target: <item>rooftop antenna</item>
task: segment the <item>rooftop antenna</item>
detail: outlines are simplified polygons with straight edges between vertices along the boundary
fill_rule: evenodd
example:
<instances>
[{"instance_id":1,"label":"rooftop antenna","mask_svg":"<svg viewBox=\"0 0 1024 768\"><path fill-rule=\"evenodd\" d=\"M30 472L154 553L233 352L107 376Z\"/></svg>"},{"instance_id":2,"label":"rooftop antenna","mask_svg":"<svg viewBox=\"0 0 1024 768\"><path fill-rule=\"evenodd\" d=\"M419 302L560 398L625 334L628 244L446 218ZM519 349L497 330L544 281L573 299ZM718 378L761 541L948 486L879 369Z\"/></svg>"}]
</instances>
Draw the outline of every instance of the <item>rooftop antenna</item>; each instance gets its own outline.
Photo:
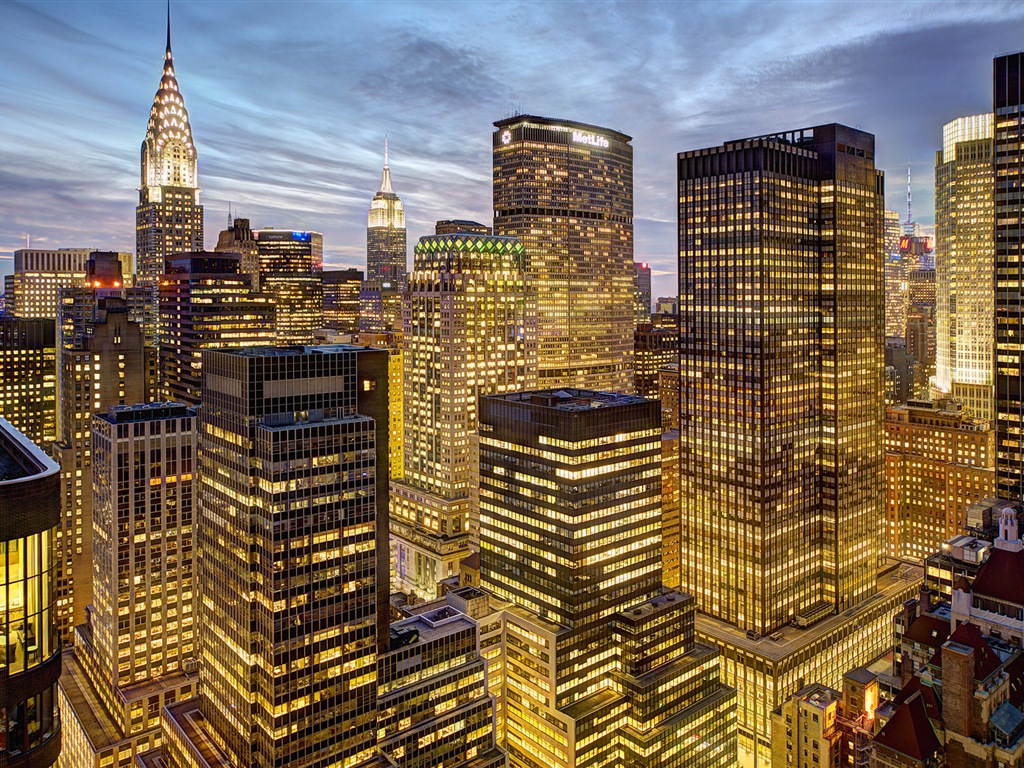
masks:
<instances>
[{"instance_id":1,"label":"rooftop antenna","mask_svg":"<svg viewBox=\"0 0 1024 768\"><path fill-rule=\"evenodd\" d=\"M26 232L26 249L30 249L31 247L31 243L30 234Z\"/></svg>"},{"instance_id":2,"label":"rooftop antenna","mask_svg":"<svg viewBox=\"0 0 1024 768\"><path fill-rule=\"evenodd\" d=\"M385 136L384 159L384 166L387 167L389 166L389 156L388 137L387 132Z\"/></svg>"},{"instance_id":3,"label":"rooftop antenna","mask_svg":"<svg viewBox=\"0 0 1024 768\"><path fill-rule=\"evenodd\" d=\"M169 53L171 49L171 25L170 4L170 0L167 0L167 37L166 48Z\"/></svg>"},{"instance_id":4,"label":"rooftop antenna","mask_svg":"<svg viewBox=\"0 0 1024 768\"><path fill-rule=\"evenodd\" d=\"M908 235L912 234L913 225L912 212L912 198L911 175L911 163L908 159L907 170L907 217L905 225Z\"/></svg>"}]
</instances>

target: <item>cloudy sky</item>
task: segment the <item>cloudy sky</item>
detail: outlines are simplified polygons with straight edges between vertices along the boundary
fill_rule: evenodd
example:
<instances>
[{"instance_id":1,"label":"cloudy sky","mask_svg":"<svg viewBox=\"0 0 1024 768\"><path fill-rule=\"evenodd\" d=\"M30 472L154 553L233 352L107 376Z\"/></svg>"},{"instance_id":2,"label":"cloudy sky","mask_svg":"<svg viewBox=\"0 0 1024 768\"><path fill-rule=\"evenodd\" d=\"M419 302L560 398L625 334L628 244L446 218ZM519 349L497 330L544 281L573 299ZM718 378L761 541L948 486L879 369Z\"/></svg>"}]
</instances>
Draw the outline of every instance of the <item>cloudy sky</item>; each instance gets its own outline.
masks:
<instances>
[{"instance_id":1,"label":"cloudy sky","mask_svg":"<svg viewBox=\"0 0 1024 768\"><path fill-rule=\"evenodd\" d=\"M991 58L1024 45L1024 3L850 2L384 2L172 0L175 64L198 146L208 248L227 221L228 202L255 225L323 231L327 264L364 267L366 210L379 181L384 135L389 136L394 187L407 206L410 246L440 218L491 219L490 134L493 120L519 112L569 118L612 128L634 136L636 257L655 266L655 296L674 293L674 153L751 135L836 121L875 133L878 163L886 171L888 206L904 212L906 162L914 164L914 217L925 226L932 224L933 167L944 121L991 108ZM0 58L0 273L10 270L10 253L31 235L33 246L134 250L134 216L139 178L139 149L161 70L165 29L163 2L0 1L5 36Z\"/></svg>"}]
</instances>

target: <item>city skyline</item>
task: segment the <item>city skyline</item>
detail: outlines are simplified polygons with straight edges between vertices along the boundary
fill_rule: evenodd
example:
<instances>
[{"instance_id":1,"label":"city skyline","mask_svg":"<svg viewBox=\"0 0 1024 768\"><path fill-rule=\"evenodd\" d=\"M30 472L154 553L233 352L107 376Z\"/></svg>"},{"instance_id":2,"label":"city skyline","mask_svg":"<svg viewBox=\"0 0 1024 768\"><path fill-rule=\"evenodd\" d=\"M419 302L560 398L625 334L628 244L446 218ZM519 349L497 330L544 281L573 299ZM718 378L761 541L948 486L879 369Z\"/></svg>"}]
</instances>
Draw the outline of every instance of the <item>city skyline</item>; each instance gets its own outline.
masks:
<instances>
[{"instance_id":1,"label":"city skyline","mask_svg":"<svg viewBox=\"0 0 1024 768\"><path fill-rule=\"evenodd\" d=\"M878 164L895 180L909 159L914 166L914 217L928 228L932 223L933 151L941 146L942 123L987 109L992 53L1017 47L1024 13L1011 4L937 5L902 4L885 8L844 4L602 5L549 4L525 6L306 3L284 8L268 3L251 4L241 19L238 4L179 2L171 6L176 68L194 128L210 237L231 206L255 225L323 231L326 267L364 266L367 198L379 185L381 141L389 135L392 171L408 208L410 241L428 233L442 214L490 221L489 132L493 121L515 113L569 115L635 136L636 258L654 264L654 295L673 295L673 156L680 149L755 134L776 124L813 125L839 119L879 136ZM163 48L163 4L70 3L6 4L11 29L20 30L0 56L7 77L0 85L0 103L10 117L1 185L9 213L0 224L0 274L11 271L10 253L31 235L33 246L131 249L139 135L143 134ZM903 212L905 189L891 182L885 204ZM230 25L233 43L227 47L222 31ZM576 32L568 38L558 32L569 24Z\"/></svg>"}]
</instances>

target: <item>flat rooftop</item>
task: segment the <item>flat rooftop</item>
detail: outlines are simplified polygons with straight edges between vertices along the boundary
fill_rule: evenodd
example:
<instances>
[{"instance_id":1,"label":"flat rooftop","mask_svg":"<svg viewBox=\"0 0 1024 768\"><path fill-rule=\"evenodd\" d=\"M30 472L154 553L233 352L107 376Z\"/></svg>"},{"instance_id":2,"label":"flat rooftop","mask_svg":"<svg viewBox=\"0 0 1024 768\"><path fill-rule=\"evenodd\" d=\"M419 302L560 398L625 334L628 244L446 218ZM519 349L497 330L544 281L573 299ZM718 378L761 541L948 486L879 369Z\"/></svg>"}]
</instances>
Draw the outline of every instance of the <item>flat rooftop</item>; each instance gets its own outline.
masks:
<instances>
[{"instance_id":1,"label":"flat rooftop","mask_svg":"<svg viewBox=\"0 0 1024 768\"><path fill-rule=\"evenodd\" d=\"M42 476L59 473L59 466L40 448L5 419L0 418L0 483L22 480L31 477Z\"/></svg>"},{"instance_id":2,"label":"flat rooftop","mask_svg":"<svg viewBox=\"0 0 1024 768\"><path fill-rule=\"evenodd\" d=\"M489 396L494 399L502 399L507 401L522 402L567 411L589 410L647 402L648 399L637 395L569 388L532 391Z\"/></svg>"},{"instance_id":3,"label":"flat rooftop","mask_svg":"<svg viewBox=\"0 0 1024 768\"><path fill-rule=\"evenodd\" d=\"M882 574L877 578L877 592L857 606L837 615L833 615L806 628L798 628L788 624L770 635L754 639L742 629L699 612L696 618L696 629L702 634L715 638L772 661L779 661L828 634L844 624L853 621L887 599L896 597L905 592L916 592L923 579L924 571L921 566L901 562L896 569Z\"/></svg>"}]
</instances>

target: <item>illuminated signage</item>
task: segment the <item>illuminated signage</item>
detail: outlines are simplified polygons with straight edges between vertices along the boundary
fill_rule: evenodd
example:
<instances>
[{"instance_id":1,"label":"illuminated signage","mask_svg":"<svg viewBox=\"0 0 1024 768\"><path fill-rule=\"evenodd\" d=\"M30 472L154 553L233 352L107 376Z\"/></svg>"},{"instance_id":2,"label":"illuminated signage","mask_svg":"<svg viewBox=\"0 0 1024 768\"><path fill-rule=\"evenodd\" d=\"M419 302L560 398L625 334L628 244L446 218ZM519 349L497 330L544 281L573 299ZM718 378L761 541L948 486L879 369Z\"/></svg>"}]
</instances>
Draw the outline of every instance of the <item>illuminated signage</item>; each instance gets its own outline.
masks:
<instances>
[{"instance_id":1,"label":"illuminated signage","mask_svg":"<svg viewBox=\"0 0 1024 768\"><path fill-rule=\"evenodd\" d=\"M501 134L501 140L504 145L508 145L511 141L511 135L510 131L506 130Z\"/></svg>"},{"instance_id":2,"label":"illuminated signage","mask_svg":"<svg viewBox=\"0 0 1024 768\"><path fill-rule=\"evenodd\" d=\"M609 144L608 140L602 136L591 133L585 133L581 131L575 130L572 133L572 141L576 143L580 143L603 148L608 148Z\"/></svg>"}]
</instances>

